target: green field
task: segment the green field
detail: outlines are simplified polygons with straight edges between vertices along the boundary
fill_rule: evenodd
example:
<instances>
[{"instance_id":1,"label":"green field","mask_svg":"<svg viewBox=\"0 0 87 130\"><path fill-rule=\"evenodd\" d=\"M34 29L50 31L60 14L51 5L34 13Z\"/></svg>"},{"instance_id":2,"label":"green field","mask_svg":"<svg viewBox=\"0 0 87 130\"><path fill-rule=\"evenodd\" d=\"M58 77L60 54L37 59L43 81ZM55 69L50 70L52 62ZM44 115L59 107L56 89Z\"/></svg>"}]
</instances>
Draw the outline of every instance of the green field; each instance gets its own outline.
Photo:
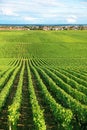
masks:
<instances>
[{"instance_id":1,"label":"green field","mask_svg":"<svg viewBox=\"0 0 87 130\"><path fill-rule=\"evenodd\" d=\"M42 130L87 130L87 31L45 31L35 31L0 31L0 130Z\"/></svg>"}]
</instances>

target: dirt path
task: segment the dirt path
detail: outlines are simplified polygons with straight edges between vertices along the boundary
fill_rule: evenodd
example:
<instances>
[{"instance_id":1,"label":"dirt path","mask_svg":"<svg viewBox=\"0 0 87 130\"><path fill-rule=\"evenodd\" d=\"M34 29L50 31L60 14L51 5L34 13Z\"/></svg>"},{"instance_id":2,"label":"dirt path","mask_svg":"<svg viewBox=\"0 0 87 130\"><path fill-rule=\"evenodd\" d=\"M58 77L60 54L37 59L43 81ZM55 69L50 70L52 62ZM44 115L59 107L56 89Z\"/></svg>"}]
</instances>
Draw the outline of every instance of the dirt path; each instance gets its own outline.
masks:
<instances>
[{"instance_id":1,"label":"dirt path","mask_svg":"<svg viewBox=\"0 0 87 130\"><path fill-rule=\"evenodd\" d=\"M20 113L21 115L18 122L17 130L33 130L33 121L32 110L30 102L29 94L28 87L28 75L26 66L25 64L25 68L23 82L23 90L21 91L23 91L21 108Z\"/></svg>"},{"instance_id":2,"label":"dirt path","mask_svg":"<svg viewBox=\"0 0 87 130\"><path fill-rule=\"evenodd\" d=\"M47 128L47 130L58 130L57 122L53 119L55 118L53 117L49 108L45 101L41 90L39 89L37 80L36 80L34 75L32 74L34 73L31 73L32 75L33 84L37 98L38 101L42 109L44 109L44 115Z\"/></svg>"}]
</instances>

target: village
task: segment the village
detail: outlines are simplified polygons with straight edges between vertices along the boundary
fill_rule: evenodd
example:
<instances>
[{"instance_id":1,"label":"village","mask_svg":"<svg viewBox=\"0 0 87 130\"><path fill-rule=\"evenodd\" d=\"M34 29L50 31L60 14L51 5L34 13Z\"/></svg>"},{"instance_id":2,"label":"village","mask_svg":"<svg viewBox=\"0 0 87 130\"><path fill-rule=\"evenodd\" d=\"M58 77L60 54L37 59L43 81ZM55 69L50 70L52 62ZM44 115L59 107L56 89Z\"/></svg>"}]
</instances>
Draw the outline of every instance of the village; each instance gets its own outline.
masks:
<instances>
[{"instance_id":1,"label":"village","mask_svg":"<svg viewBox=\"0 0 87 130\"><path fill-rule=\"evenodd\" d=\"M46 31L53 30L57 31L60 30L87 30L87 26L81 25L78 26L78 25L73 26L75 25L71 26L67 26L69 25L63 26L46 26L34 25L30 26L24 25L26 26L0 26L0 30L42 30Z\"/></svg>"},{"instance_id":2,"label":"village","mask_svg":"<svg viewBox=\"0 0 87 130\"><path fill-rule=\"evenodd\" d=\"M44 26L46 25L42 26L38 25L33 25L29 26L25 25L26 26L0 26L0 30L42 30L47 31L52 30L56 31L61 30L87 30L87 26L81 25L76 25L70 26L72 25L68 26L69 25L63 26L58 26L60 25L56 26L57 25L53 26Z\"/></svg>"}]
</instances>

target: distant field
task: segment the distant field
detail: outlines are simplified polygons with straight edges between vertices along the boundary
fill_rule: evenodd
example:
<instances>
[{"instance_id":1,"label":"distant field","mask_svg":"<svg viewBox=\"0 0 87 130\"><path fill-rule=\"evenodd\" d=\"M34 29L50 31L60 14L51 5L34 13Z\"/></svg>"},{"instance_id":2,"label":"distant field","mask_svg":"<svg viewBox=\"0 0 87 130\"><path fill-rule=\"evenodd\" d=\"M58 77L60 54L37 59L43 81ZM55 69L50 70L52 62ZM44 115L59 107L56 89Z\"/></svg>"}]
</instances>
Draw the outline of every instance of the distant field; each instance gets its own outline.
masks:
<instances>
[{"instance_id":1,"label":"distant field","mask_svg":"<svg viewBox=\"0 0 87 130\"><path fill-rule=\"evenodd\" d=\"M0 129L9 130L67 130L87 130L87 31L0 31Z\"/></svg>"},{"instance_id":2,"label":"distant field","mask_svg":"<svg viewBox=\"0 0 87 130\"><path fill-rule=\"evenodd\" d=\"M62 65L62 63L67 65L67 63L71 65L74 61L74 66L80 62L80 60L82 65L83 63L83 66L87 64L86 60L87 56L87 31L0 31L0 57L3 58L44 58L48 60L48 59L54 62L56 61L59 64L57 65Z\"/></svg>"}]
</instances>

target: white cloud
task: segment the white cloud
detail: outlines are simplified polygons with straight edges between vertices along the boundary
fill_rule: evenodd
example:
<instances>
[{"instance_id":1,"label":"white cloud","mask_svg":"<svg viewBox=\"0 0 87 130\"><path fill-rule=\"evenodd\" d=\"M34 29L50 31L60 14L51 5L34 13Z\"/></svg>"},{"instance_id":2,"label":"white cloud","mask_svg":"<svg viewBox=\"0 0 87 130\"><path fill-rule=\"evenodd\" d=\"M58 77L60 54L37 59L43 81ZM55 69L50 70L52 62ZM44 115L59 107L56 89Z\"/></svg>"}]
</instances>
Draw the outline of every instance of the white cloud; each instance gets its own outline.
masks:
<instances>
[{"instance_id":1,"label":"white cloud","mask_svg":"<svg viewBox=\"0 0 87 130\"><path fill-rule=\"evenodd\" d=\"M56 0L41 0L43 1L39 0L32 0L32 3L37 3L43 6L45 5L50 6L62 6L63 5L60 1Z\"/></svg>"},{"instance_id":2,"label":"white cloud","mask_svg":"<svg viewBox=\"0 0 87 130\"><path fill-rule=\"evenodd\" d=\"M73 19L77 19L77 16L75 15L71 15L69 16Z\"/></svg>"},{"instance_id":3,"label":"white cloud","mask_svg":"<svg viewBox=\"0 0 87 130\"><path fill-rule=\"evenodd\" d=\"M57 14L53 14L47 13L49 14L43 14L42 17L45 18L57 18L59 16Z\"/></svg>"},{"instance_id":4,"label":"white cloud","mask_svg":"<svg viewBox=\"0 0 87 130\"><path fill-rule=\"evenodd\" d=\"M70 23L76 23L77 21L77 19L71 18L67 18L67 22Z\"/></svg>"},{"instance_id":5,"label":"white cloud","mask_svg":"<svg viewBox=\"0 0 87 130\"><path fill-rule=\"evenodd\" d=\"M29 16L25 16L20 19L24 20L25 22L34 23L32 24L43 22L43 18L33 17Z\"/></svg>"},{"instance_id":6,"label":"white cloud","mask_svg":"<svg viewBox=\"0 0 87 130\"><path fill-rule=\"evenodd\" d=\"M66 21L69 23L76 23L78 18L76 15L69 15L68 17L67 15Z\"/></svg>"},{"instance_id":7,"label":"white cloud","mask_svg":"<svg viewBox=\"0 0 87 130\"><path fill-rule=\"evenodd\" d=\"M22 18L26 21L35 21L37 18L26 16Z\"/></svg>"},{"instance_id":8,"label":"white cloud","mask_svg":"<svg viewBox=\"0 0 87 130\"><path fill-rule=\"evenodd\" d=\"M2 8L1 11L2 14L8 16L17 16L19 15L12 10L14 9L8 8Z\"/></svg>"},{"instance_id":9,"label":"white cloud","mask_svg":"<svg viewBox=\"0 0 87 130\"><path fill-rule=\"evenodd\" d=\"M10 16L11 20L12 19L14 18L19 20L20 21L32 22L39 22L43 21L43 23L49 22L49 23L53 21L54 22L58 22L58 20L61 24L62 22L71 23L76 23L83 19L86 19L87 19L87 5L84 1L83 3L75 1L76 2L74 2L67 0L36 0L1 0L0 3L0 19L6 18L8 19L10 18L5 16Z\"/></svg>"}]
</instances>

